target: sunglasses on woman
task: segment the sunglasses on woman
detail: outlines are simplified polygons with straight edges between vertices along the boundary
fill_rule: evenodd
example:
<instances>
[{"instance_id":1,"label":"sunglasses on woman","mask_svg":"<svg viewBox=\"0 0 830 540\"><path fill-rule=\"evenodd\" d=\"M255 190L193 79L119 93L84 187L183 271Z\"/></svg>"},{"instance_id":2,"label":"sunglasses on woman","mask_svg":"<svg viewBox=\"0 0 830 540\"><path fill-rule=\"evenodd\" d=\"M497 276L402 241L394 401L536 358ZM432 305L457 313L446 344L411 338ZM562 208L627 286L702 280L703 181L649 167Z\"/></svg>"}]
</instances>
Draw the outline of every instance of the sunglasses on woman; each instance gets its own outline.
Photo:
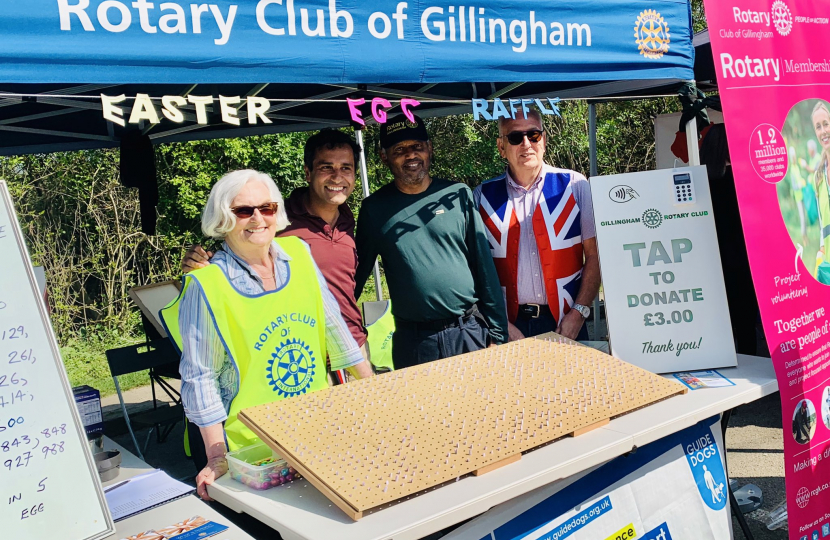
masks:
<instances>
[{"instance_id":1,"label":"sunglasses on woman","mask_svg":"<svg viewBox=\"0 0 830 540\"><path fill-rule=\"evenodd\" d=\"M540 130L529 130L527 131L514 131L504 135L510 144L515 146L522 144L525 136L526 136L531 143L536 143L541 140L544 132Z\"/></svg>"},{"instance_id":2,"label":"sunglasses on woman","mask_svg":"<svg viewBox=\"0 0 830 540\"><path fill-rule=\"evenodd\" d=\"M242 206L232 207L231 210L238 218L249 218L253 215L255 210L259 210L260 214L264 216L273 216L277 211L280 204L276 202L271 202L256 206Z\"/></svg>"}]
</instances>

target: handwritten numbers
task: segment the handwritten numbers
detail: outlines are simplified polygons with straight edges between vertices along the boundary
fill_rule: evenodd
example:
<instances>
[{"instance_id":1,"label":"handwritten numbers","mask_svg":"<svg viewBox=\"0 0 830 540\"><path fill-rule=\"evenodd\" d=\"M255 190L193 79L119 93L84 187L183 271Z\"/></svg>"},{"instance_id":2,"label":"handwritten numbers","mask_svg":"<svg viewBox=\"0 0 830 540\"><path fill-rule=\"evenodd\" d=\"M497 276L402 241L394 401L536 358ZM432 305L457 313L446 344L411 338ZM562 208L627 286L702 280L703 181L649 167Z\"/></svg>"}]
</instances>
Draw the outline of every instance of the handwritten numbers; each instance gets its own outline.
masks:
<instances>
[{"instance_id":1,"label":"handwritten numbers","mask_svg":"<svg viewBox=\"0 0 830 540\"><path fill-rule=\"evenodd\" d=\"M25 387L28 383L27 379L18 376L16 372L9 377L6 375L0 375L0 388L4 387L13 386L18 386Z\"/></svg>"},{"instance_id":2,"label":"handwritten numbers","mask_svg":"<svg viewBox=\"0 0 830 540\"><path fill-rule=\"evenodd\" d=\"M14 469L27 467L32 456L31 452L27 451L21 455L3 462L3 466L7 468L10 471Z\"/></svg>"},{"instance_id":3,"label":"handwritten numbers","mask_svg":"<svg viewBox=\"0 0 830 540\"><path fill-rule=\"evenodd\" d=\"M34 355L32 349L24 349L26 350L14 351L9 352L7 356L9 364L26 363L31 363L32 366L36 363L36 359Z\"/></svg>"},{"instance_id":4,"label":"handwritten numbers","mask_svg":"<svg viewBox=\"0 0 830 540\"><path fill-rule=\"evenodd\" d=\"M59 454L64 452L64 440L59 442L51 445L44 445L41 449L41 451L44 455L44 460L50 456L55 456Z\"/></svg>"},{"instance_id":5,"label":"handwritten numbers","mask_svg":"<svg viewBox=\"0 0 830 540\"><path fill-rule=\"evenodd\" d=\"M66 424L62 424L57 427L48 428L40 432L48 439L53 436L63 435L66 434Z\"/></svg>"},{"instance_id":6,"label":"handwritten numbers","mask_svg":"<svg viewBox=\"0 0 830 540\"><path fill-rule=\"evenodd\" d=\"M23 339L28 338L28 334L25 330L25 326L21 325L19 326L10 328L1 332L0 333L0 341L18 339Z\"/></svg>"},{"instance_id":7,"label":"handwritten numbers","mask_svg":"<svg viewBox=\"0 0 830 540\"><path fill-rule=\"evenodd\" d=\"M14 417L7 420L4 424L0 424L0 433L1 433L16 426L24 423L24 417Z\"/></svg>"}]
</instances>

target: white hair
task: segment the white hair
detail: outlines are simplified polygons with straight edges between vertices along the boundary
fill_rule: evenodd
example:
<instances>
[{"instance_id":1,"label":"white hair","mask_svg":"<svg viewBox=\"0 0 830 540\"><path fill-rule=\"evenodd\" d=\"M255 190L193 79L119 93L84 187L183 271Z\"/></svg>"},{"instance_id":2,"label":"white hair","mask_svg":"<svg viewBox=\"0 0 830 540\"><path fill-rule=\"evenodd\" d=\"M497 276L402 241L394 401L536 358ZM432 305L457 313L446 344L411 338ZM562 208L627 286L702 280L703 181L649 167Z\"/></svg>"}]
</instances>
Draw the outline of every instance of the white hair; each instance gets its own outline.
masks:
<instances>
[{"instance_id":1,"label":"white hair","mask_svg":"<svg viewBox=\"0 0 830 540\"><path fill-rule=\"evenodd\" d=\"M506 124L515 120L528 119L532 118L538 121L541 128L544 132L544 121L541 112L534 108L530 108L525 116L523 113L517 114L515 119L500 117L498 120L498 128L499 136L505 136L504 129Z\"/></svg>"},{"instance_id":2,"label":"white hair","mask_svg":"<svg viewBox=\"0 0 830 540\"><path fill-rule=\"evenodd\" d=\"M284 201L279 189L274 181L269 175L253 170L238 170L225 174L213 187L203 211L202 220L202 230L205 235L215 239L223 239L236 226L236 217L231 210L231 204L234 199L242 190L247 183L255 181L265 185L269 190L272 202L277 202L279 206L276 216L277 232L285 229L290 223L284 208Z\"/></svg>"}]
</instances>

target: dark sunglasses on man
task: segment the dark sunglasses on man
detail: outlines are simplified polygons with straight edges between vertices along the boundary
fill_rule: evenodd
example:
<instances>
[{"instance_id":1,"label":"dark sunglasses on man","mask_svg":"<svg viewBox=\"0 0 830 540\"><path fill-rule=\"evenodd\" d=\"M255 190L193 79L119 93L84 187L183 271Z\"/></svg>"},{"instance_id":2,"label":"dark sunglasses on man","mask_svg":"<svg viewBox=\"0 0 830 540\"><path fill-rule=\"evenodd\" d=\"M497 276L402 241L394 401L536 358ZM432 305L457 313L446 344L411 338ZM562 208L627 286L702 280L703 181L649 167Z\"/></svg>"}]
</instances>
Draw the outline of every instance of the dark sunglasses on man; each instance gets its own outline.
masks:
<instances>
[{"instance_id":1,"label":"dark sunglasses on man","mask_svg":"<svg viewBox=\"0 0 830 540\"><path fill-rule=\"evenodd\" d=\"M530 130L526 131L514 131L504 135L512 146L519 145L523 143L525 136L532 143L538 143L542 138L544 132L540 130Z\"/></svg>"},{"instance_id":2,"label":"dark sunglasses on man","mask_svg":"<svg viewBox=\"0 0 830 540\"><path fill-rule=\"evenodd\" d=\"M260 214L264 216L273 216L277 211L280 204L276 202L271 202L256 206L242 206L232 207L231 210L238 218L249 218L253 215L255 210L259 210Z\"/></svg>"}]
</instances>

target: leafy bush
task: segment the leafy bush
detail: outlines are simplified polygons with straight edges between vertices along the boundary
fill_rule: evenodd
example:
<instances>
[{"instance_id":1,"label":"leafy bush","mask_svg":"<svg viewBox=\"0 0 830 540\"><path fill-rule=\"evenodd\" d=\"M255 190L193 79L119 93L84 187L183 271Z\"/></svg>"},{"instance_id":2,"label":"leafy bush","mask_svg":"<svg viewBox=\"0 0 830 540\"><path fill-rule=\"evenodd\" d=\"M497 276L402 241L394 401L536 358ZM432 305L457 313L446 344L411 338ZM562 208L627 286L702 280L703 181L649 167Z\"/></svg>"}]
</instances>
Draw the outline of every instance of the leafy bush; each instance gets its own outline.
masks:
<instances>
[{"instance_id":1,"label":"leafy bush","mask_svg":"<svg viewBox=\"0 0 830 540\"><path fill-rule=\"evenodd\" d=\"M194 242L203 242L199 224L201 210L215 181L228 171L247 167L271 174L285 195L304 183L302 160L303 146L310 132L170 144L156 147L160 196L157 233L149 237L141 232L137 191L120 186L118 150L100 150L0 158L0 175L8 180L34 264L45 266L54 325L73 384L87 383L107 392L112 386L102 351L143 339L138 311L127 295L131 287L177 278L184 247ZM598 104L599 174L645 170L654 167L653 116L677 109L676 99ZM427 120L435 148L433 175L467 183L471 187L502 172L505 166L496 149L497 126L492 122L475 122L470 115ZM588 174L588 105L584 102L562 103L562 118L545 118L548 135L548 162ZM365 132L370 190L375 190L392 179L378 155L378 127L370 127ZM362 192L358 187L349 203L357 213ZM143 375L125 380L125 386L147 380ZM362 298L374 298L374 291L367 288Z\"/></svg>"}]
</instances>

